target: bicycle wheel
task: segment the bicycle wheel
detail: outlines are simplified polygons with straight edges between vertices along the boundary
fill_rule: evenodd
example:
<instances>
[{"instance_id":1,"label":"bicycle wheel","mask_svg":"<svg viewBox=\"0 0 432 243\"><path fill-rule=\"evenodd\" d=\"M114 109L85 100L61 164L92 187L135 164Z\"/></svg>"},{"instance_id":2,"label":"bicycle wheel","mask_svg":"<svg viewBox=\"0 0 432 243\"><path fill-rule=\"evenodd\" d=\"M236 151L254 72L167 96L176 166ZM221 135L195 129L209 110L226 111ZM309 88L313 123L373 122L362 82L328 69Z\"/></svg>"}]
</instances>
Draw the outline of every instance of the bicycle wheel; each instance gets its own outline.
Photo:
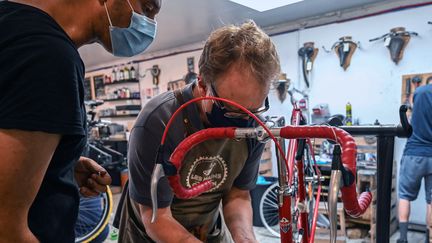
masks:
<instances>
[{"instance_id":1,"label":"bicycle wheel","mask_svg":"<svg viewBox=\"0 0 432 243\"><path fill-rule=\"evenodd\" d=\"M266 229L273 235L280 238L279 216L278 197L278 192L279 188L278 183L274 183L265 190L260 201L259 210L261 220Z\"/></svg>"},{"instance_id":2,"label":"bicycle wheel","mask_svg":"<svg viewBox=\"0 0 432 243\"><path fill-rule=\"evenodd\" d=\"M107 226L112 209L113 202L112 201L112 193L108 185L107 188L107 192L102 194L97 197L89 198L80 198L79 211L77 221L75 227L75 242L89 242L97 237L105 228Z\"/></svg>"}]
</instances>

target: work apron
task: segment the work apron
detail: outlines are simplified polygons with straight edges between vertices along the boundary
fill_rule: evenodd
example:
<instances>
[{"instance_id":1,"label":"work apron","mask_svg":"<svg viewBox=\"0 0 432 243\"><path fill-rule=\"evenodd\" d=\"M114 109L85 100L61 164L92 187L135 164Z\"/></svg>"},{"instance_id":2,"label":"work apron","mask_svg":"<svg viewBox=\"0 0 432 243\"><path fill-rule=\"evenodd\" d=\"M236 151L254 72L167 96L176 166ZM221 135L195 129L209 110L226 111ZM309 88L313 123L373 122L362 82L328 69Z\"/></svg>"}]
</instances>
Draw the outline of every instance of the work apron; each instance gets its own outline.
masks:
<instances>
[{"instance_id":1,"label":"work apron","mask_svg":"<svg viewBox=\"0 0 432 243\"><path fill-rule=\"evenodd\" d=\"M171 206L171 210L173 217L191 233L203 242L216 243L222 242L226 243L233 242L231 237L223 220L221 202L222 198L230 192L235 180L242 170L248 157L248 147L245 139L236 140L228 139L219 139L215 140L208 140L199 144L193 148L186 154L182 167L179 172L181 180L183 186L189 188L194 185L205 180L212 180L216 186L213 189L195 198L189 199L180 199L174 196ZM119 242L153 242L146 232L140 218L138 203L134 202L127 193L122 210L121 225L121 229ZM196 130L191 125L188 113L183 111L183 119L185 130L185 136L189 135ZM184 102L178 90L175 95L180 104Z\"/></svg>"}]
</instances>

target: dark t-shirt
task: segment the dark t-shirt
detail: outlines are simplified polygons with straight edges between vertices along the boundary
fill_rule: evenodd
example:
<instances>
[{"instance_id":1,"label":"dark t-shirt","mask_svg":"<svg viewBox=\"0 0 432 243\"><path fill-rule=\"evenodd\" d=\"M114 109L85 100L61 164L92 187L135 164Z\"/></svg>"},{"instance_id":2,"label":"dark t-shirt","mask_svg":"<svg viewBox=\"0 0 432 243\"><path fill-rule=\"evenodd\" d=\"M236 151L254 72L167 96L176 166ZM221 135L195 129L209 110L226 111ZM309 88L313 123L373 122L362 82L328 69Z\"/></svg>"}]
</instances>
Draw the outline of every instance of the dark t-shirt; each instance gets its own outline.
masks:
<instances>
[{"instance_id":1,"label":"dark t-shirt","mask_svg":"<svg viewBox=\"0 0 432 243\"><path fill-rule=\"evenodd\" d=\"M86 116L83 101L83 87L84 65L74 44L61 27L46 13L30 6L5 1L1 1L0 7L0 129L16 129L30 131L40 131L63 135L54 154L37 195L30 209L28 222L31 230L41 242L74 242L74 226L78 210L79 196L73 173L75 164L81 153L86 142Z\"/></svg>"},{"instance_id":2,"label":"dark t-shirt","mask_svg":"<svg viewBox=\"0 0 432 243\"><path fill-rule=\"evenodd\" d=\"M432 84L427 84L429 85L422 86L416 89L413 98L413 111L411 119L411 124L413 128L413 133L408 139L405 148L404 155L432 157Z\"/></svg>"}]
</instances>

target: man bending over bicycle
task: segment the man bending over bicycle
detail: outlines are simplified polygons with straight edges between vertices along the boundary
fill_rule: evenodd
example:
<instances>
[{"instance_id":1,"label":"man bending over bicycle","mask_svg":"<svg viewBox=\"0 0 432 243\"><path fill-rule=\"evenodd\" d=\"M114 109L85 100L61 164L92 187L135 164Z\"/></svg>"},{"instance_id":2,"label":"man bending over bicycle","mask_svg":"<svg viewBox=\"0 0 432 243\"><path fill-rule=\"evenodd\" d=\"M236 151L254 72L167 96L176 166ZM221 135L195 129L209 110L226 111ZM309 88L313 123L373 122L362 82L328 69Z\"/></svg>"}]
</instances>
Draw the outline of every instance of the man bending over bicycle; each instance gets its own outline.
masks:
<instances>
[{"instance_id":1,"label":"man bending over bicycle","mask_svg":"<svg viewBox=\"0 0 432 243\"><path fill-rule=\"evenodd\" d=\"M207 96L227 98L241 104L257 115L269 109L267 97L271 81L279 75L279 59L274 45L268 36L252 22L247 22L239 26L226 26L216 30L211 34L205 45L199 61L200 80L178 91L168 92L154 98L144 107L131 133L128 155L130 175L129 188L124 201L120 223L119 242L232 242L256 242L252 225L252 210L249 192L255 185L258 173L259 162L264 146L255 140L211 140L198 145L187 155L180 173L183 185L190 186L207 179L212 179L217 188L192 199L185 200L174 197L166 178L161 179L158 188L158 216L155 222L151 224L152 208L150 189L151 174L155 164L154 160L167 122L180 105L194 98ZM188 107L174 122L168 134L165 153L167 157L185 137L198 130L210 127L251 127L256 125L246 114L222 102L205 100ZM219 214L223 210L223 219Z\"/></svg>"}]
</instances>

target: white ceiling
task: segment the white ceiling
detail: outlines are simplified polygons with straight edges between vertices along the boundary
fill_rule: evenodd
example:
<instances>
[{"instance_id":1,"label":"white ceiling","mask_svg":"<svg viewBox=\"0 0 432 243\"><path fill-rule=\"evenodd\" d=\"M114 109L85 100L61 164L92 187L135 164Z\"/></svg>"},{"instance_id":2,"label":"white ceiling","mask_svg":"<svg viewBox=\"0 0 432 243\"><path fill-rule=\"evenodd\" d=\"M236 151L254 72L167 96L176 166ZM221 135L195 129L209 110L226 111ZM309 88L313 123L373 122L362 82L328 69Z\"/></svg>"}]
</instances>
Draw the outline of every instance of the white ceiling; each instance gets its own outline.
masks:
<instances>
[{"instance_id":1,"label":"white ceiling","mask_svg":"<svg viewBox=\"0 0 432 243\"><path fill-rule=\"evenodd\" d=\"M265 28L283 23L290 22L300 19L324 14L330 12L359 7L374 3L389 1L392 0L305 0L301 2L262 12L257 11L227 0L162 0L162 7L160 13L156 18L158 22L158 31L156 39L147 52L159 51L202 41L206 39L211 31L223 25L233 23L240 23L247 19L252 19L261 27ZM87 67L116 60L111 54L109 54L96 44L87 46L81 48L80 52ZM272 1L270 0L256 0L259 1Z\"/></svg>"}]
</instances>

